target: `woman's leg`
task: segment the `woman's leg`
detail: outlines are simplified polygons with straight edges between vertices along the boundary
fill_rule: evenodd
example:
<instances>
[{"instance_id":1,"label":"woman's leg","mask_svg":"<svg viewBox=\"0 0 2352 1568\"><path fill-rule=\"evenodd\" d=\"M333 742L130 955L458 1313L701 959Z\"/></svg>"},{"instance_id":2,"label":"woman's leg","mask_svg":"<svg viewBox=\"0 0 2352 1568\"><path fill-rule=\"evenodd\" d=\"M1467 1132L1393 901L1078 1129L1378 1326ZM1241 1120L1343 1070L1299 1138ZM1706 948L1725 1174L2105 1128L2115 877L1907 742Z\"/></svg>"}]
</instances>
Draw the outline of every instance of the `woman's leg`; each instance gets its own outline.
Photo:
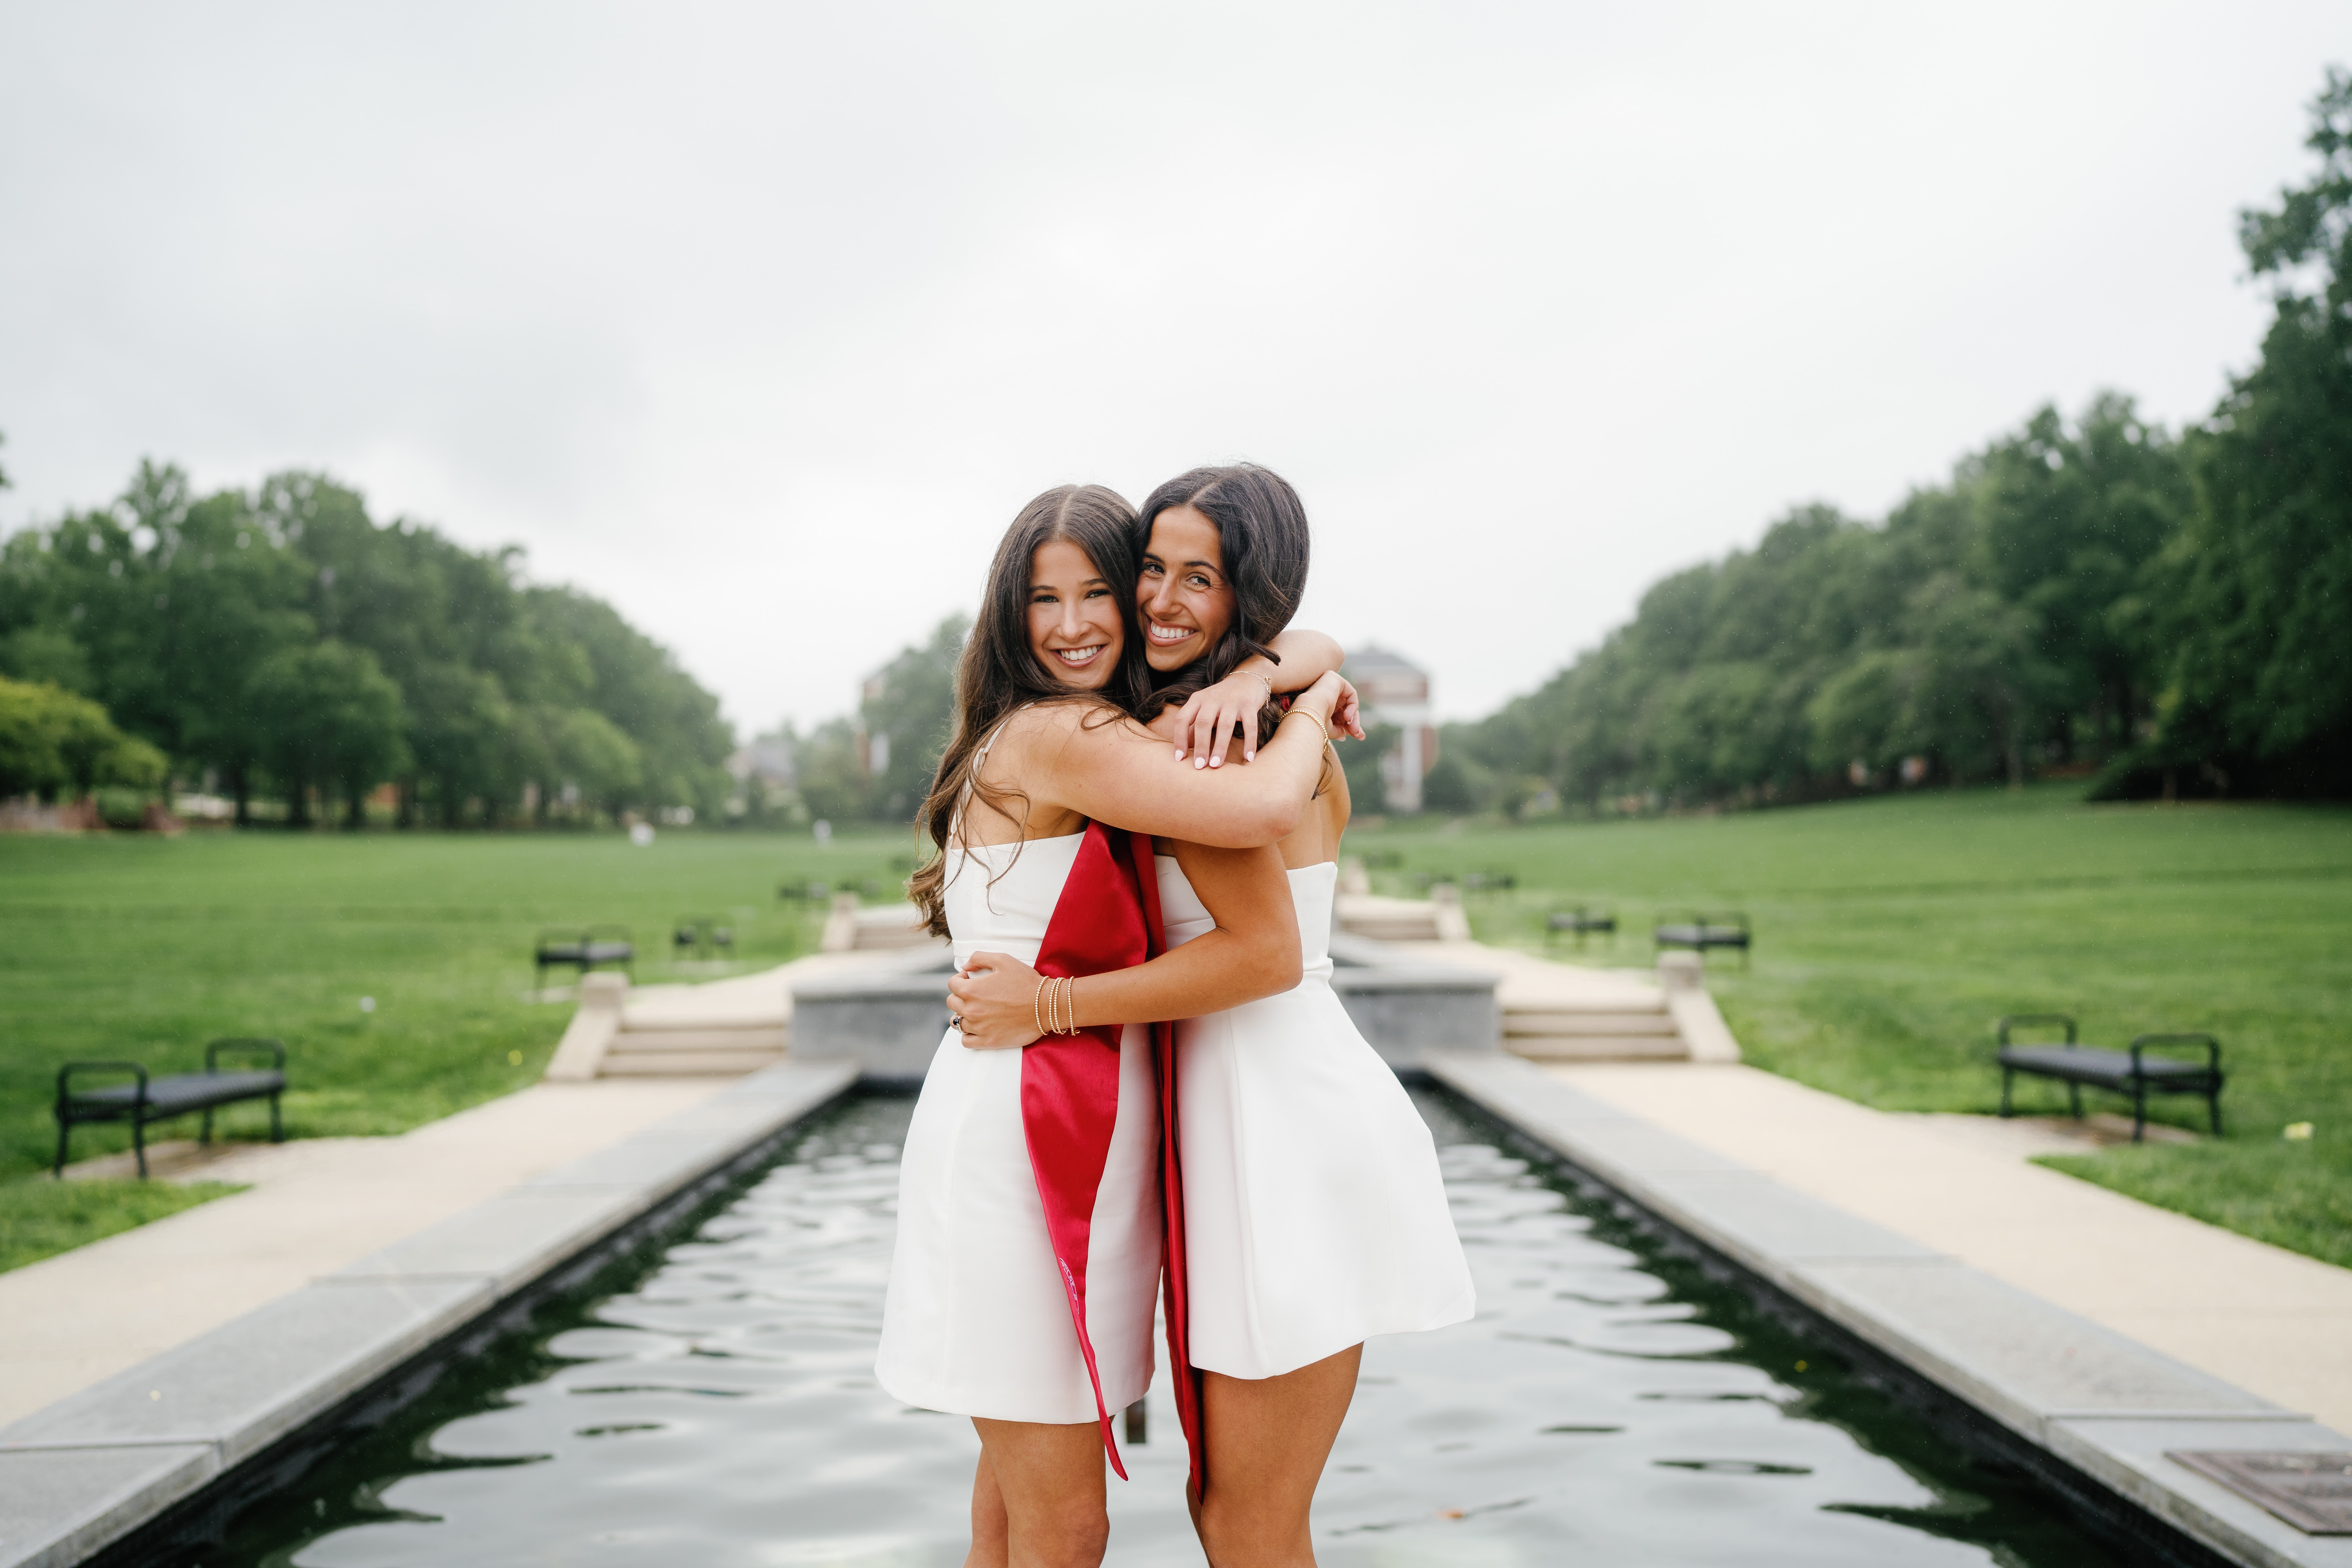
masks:
<instances>
[{"instance_id":1,"label":"woman's leg","mask_svg":"<svg viewBox=\"0 0 2352 1568\"><path fill-rule=\"evenodd\" d=\"M1360 1344L1297 1371L1257 1381L1204 1373L1204 1417L1208 1438L1208 1491L1195 1510L1196 1527L1213 1568L1313 1568L1308 1520L1311 1500L1351 1399L1362 1354Z\"/></svg>"},{"instance_id":2,"label":"woman's leg","mask_svg":"<svg viewBox=\"0 0 2352 1568\"><path fill-rule=\"evenodd\" d=\"M971 1513L973 1540L966 1568L1098 1568L1108 1542L1104 1459L1099 1429L1094 1423L1068 1426L974 1419L983 1449L975 1475Z\"/></svg>"}]
</instances>

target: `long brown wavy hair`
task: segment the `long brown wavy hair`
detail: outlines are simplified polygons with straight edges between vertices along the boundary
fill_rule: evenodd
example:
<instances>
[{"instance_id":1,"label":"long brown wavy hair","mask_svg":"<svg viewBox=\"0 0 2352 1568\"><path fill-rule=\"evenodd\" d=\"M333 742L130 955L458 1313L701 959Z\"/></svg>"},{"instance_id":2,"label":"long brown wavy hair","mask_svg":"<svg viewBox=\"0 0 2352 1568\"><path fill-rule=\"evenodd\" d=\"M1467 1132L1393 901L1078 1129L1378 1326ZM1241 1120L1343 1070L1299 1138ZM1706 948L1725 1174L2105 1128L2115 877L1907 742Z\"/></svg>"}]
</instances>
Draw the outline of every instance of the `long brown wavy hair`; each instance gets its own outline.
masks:
<instances>
[{"instance_id":1,"label":"long brown wavy hair","mask_svg":"<svg viewBox=\"0 0 2352 1568\"><path fill-rule=\"evenodd\" d=\"M1029 799L1019 790L989 784L976 775L974 752L1015 709L1043 701L1081 704L1099 710L1105 722L1125 718L1140 707L1144 688L1142 647L1137 622L1135 586L1140 571L1134 510L1119 495L1100 485L1070 485L1049 490L1024 506L1006 531L991 563L981 611L958 664L954 726L919 819L930 837L935 852L908 882L908 891L930 933L949 936L945 913L946 851L968 784L971 798L1013 820L1025 820ZM1118 663L1105 687L1078 690L1055 678L1028 644L1028 603L1035 552L1057 541L1077 545L1115 592L1125 636Z\"/></svg>"}]
</instances>

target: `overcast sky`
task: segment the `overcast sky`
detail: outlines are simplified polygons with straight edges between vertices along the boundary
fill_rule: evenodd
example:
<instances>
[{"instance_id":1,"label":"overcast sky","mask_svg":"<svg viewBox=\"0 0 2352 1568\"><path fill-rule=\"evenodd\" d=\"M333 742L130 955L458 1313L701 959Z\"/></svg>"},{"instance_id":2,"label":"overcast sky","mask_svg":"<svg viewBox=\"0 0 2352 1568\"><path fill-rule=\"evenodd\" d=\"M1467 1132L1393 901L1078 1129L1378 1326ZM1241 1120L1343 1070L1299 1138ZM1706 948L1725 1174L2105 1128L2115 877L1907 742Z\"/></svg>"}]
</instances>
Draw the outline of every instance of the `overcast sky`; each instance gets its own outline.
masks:
<instances>
[{"instance_id":1,"label":"overcast sky","mask_svg":"<svg viewBox=\"0 0 2352 1568\"><path fill-rule=\"evenodd\" d=\"M2305 173L2305 108L2329 61L2352 61L2352 7L2269 0L2258 5L51 5L0 0L0 531L111 498L141 455L181 462L205 489L318 467L471 544L527 546L530 574L607 596L716 691L744 732L845 710L860 675L976 595L992 542L1025 499L1057 482L1101 480L1133 499L1187 466L1249 458L1286 474L1307 500L1318 552L1303 623L1402 651L1433 669L1444 715L1483 714L1596 641L1661 574L1748 543L1788 506L1818 498L1872 517L2040 404L2119 386L2167 425L2201 416L2256 348L2267 310L2234 245L2235 212Z\"/></svg>"}]
</instances>

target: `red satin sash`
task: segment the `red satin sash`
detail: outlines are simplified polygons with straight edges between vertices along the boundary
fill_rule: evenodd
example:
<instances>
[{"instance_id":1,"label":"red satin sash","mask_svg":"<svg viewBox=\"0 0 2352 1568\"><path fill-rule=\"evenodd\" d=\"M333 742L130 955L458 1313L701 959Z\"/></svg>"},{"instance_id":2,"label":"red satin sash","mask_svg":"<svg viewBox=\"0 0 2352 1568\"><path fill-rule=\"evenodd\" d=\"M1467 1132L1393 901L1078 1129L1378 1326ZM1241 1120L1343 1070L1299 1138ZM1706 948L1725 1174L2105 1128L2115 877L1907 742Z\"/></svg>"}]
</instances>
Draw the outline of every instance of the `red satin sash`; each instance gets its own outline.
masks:
<instances>
[{"instance_id":1,"label":"red satin sash","mask_svg":"<svg viewBox=\"0 0 2352 1568\"><path fill-rule=\"evenodd\" d=\"M1206 1471L1202 1377L1189 1355L1189 1283L1186 1227L1181 1173L1174 1027L1171 1020L1151 1025L1160 1113L1160 1166L1163 1215L1163 1306L1172 1384L1181 1425L1187 1445L1194 1496L1205 1496ZM1128 837L1130 858L1143 895L1150 957L1167 952L1151 835L1130 833Z\"/></svg>"},{"instance_id":2,"label":"red satin sash","mask_svg":"<svg viewBox=\"0 0 2352 1568\"><path fill-rule=\"evenodd\" d=\"M1112 1432L1086 1316L1086 1285L1092 1214L1107 1163L1118 1109L1121 1026L1107 1025L1037 1040L1024 1050L1021 1099L1025 1141L1053 1250L1095 1396L1105 1448L1115 1473L1128 1479ZM1084 976L1135 966L1165 950L1150 837L1121 834L1122 843L1100 823L1090 823L1043 939L1035 968L1044 976ZM1172 1024L1154 1024L1154 1057L1159 1084L1167 1329L1180 1419L1191 1447L1195 1487L1204 1480L1200 1432L1199 1380L1189 1361L1181 1173L1177 1163Z\"/></svg>"}]
</instances>

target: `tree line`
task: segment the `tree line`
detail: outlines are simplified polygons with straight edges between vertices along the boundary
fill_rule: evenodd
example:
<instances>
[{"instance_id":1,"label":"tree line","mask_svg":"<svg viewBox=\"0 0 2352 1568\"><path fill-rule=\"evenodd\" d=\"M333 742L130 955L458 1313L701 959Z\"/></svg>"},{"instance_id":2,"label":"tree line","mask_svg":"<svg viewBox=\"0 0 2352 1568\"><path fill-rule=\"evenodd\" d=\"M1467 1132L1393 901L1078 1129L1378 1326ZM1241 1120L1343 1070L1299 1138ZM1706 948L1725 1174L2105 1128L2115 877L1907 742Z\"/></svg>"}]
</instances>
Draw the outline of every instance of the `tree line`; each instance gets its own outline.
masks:
<instances>
[{"instance_id":1,"label":"tree line","mask_svg":"<svg viewBox=\"0 0 2352 1568\"><path fill-rule=\"evenodd\" d=\"M2273 281L2274 310L2257 362L2204 421L2173 434L2139 418L2128 396L2105 393L2068 419L2046 406L1873 523L1813 504L1772 524L1756 548L1666 577L1645 594L1633 618L1541 686L1483 721L1450 726L1425 795L1437 809L1596 808L1801 798L1900 782L2019 781L2052 766L2096 771L2098 794L2352 795L2352 77L2333 69L2311 112L2318 171L2273 208L2241 214L2241 240L2253 274Z\"/></svg>"},{"instance_id":2,"label":"tree line","mask_svg":"<svg viewBox=\"0 0 2352 1568\"><path fill-rule=\"evenodd\" d=\"M119 501L18 532L0 545L0 795L159 784L167 772L185 786L208 776L247 822L257 799L277 800L296 826L332 811L356 826L380 785L396 785L396 820L453 826L580 820L677 805L719 813L732 787L723 764L733 744L714 697L608 605L575 590L525 582L518 549L473 552L414 521L372 520L361 494L322 475L293 471L198 498L179 468L144 461Z\"/></svg>"}]
</instances>

